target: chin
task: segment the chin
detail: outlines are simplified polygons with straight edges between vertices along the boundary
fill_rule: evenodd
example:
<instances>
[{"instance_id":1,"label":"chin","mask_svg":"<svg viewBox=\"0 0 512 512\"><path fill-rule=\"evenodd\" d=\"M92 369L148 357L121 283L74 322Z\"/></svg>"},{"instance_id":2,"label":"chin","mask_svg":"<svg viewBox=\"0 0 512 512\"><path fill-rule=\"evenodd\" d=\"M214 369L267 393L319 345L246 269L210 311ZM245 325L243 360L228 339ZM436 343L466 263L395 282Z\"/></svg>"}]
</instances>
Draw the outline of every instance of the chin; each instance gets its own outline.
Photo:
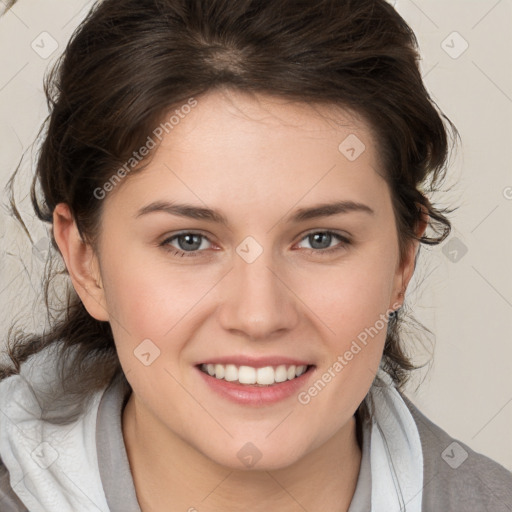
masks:
<instances>
[{"instance_id":1,"label":"chin","mask_svg":"<svg viewBox=\"0 0 512 512\"><path fill-rule=\"evenodd\" d=\"M221 451L211 451L211 445L206 447L207 451L201 451L202 454L217 464L231 470L244 471L264 471L284 469L296 463L305 454L294 446L280 447L267 442L265 447L259 447L257 442L245 441L235 442L231 441L225 444L225 449Z\"/></svg>"}]
</instances>

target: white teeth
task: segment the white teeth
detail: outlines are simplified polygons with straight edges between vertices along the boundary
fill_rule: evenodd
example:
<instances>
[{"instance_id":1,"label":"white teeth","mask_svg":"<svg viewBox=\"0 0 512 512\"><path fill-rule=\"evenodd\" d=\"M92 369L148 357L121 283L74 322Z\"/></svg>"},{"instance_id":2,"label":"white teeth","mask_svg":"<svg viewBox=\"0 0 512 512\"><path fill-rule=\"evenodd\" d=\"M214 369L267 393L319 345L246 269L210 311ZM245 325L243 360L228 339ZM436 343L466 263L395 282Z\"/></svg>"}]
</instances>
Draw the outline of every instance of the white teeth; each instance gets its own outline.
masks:
<instances>
[{"instance_id":1,"label":"white teeth","mask_svg":"<svg viewBox=\"0 0 512 512\"><path fill-rule=\"evenodd\" d=\"M285 365L281 365L276 368L275 373L275 381L278 382L283 382L287 380L287 370Z\"/></svg>"},{"instance_id":2,"label":"white teeth","mask_svg":"<svg viewBox=\"0 0 512 512\"><path fill-rule=\"evenodd\" d=\"M226 364L224 379L227 381L234 381L238 380L238 368L234 365L229 365L231 364L227 365Z\"/></svg>"},{"instance_id":3,"label":"white teeth","mask_svg":"<svg viewBox=\"0 0 512 512\"><path fill-rule=\"evenodd\" d=\"M255 368L248 366L242 366L238 367L232 364L225 365L219 364L204 364L200 366L204 372L218 379L223 379L230 382L237 381L242 384L246 384L271 385L293 379L305 373L307 365L292 365L288 366L284 365L280 365L275 368L270 366L259 368Z\"/></svg>"},{"instance_id":4,"label":"white teeth","mask_svg":"<svg viewBox=\"0 0 512 512\"><path fill-rule=\"evenodd\" d=\"M269 385L274 384L275 380L275 373L272 367L264 367L262 368L258 368L256 372L256 380L258 384L265 385Z\"/></svg>"},{"instance_id":5,"label":"white teeth","mask_svg":"<svg viewBox=\"0 0 512 512\"><path fill-rule=\"evenodd\" d=\"M225 369L223 365L217 364L215 366L215 376L220 379L223 378L224 378L225 373Z\"/></svg>"},{"instance_id":6,"label":"white teeth","mask_svg":"<svg viewBox=\"0 0 512 512\"><path fill-rule=\"evenodd\" d=\"M240 366L239 371L238 379L240 383L245 384L255 384L256 382L256 369L248 366Z\"/></svg>"}]
</instances>

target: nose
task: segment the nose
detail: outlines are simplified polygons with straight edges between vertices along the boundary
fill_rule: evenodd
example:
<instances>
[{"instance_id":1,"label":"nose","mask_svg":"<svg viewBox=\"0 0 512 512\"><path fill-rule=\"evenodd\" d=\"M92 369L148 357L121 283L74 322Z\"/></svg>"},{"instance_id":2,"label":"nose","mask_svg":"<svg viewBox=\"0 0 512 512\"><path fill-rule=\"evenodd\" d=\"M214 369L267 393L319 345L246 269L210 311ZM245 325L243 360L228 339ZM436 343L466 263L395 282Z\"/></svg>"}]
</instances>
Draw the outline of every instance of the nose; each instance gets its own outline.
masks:
<instances>
[{"instance_id":1,"label":"nose","mask_svg":"<svg viewBox=\"0 0 512 512\"><path fill-rule=\"evenodd\" d=\"M283 263L279 267L272 260L271 250L265 251L254 261L249 263L236 254L234 267L226 277L222 294L223 300L219 315L221 326L226 330L238 335L242 335L251 341L273 339L294 328L299 321L298 300L287 281Z\"/></svg>"}]
</instances>

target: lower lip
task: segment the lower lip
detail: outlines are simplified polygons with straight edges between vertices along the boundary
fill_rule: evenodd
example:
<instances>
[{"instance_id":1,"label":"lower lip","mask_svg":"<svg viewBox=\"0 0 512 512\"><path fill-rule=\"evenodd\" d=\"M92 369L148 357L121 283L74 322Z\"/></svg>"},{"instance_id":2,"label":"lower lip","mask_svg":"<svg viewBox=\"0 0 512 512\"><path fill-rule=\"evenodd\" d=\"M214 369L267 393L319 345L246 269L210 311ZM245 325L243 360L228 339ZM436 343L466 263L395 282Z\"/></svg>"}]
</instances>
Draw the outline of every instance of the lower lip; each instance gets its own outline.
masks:
<instances>
[{"instance_id":1,"label":"lower lip","mask_svg":"<svg viewBox=\"0 0 512 512\"><path fill-rule=\"evenodd\" d=\"M314 372L315 367L311 366L305 373L293 379L267 386L261 386L241 384L236 381L227 381L223 379L217 379L202 371L197 366L196 368L206 384L214 391L220 395L236 403L245 405L258 406L273 404L297 394Z\"/></svg>"}]
</instances>

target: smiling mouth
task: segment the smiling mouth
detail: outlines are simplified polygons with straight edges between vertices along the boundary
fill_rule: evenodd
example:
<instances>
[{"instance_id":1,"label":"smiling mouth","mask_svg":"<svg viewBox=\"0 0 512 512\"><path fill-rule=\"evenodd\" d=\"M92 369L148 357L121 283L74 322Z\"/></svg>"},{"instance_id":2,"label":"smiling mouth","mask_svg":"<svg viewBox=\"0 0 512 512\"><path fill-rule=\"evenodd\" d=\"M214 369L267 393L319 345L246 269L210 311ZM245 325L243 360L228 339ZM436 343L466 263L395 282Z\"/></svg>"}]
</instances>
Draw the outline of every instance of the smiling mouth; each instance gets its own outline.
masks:
<instances>
[{"instance_id":1,"label":"smiling mouth","mask_svg":"<svg viewBox=\"0 0 512 512\"><path fill-rule=\"evenodd\" d=\"M201 364L197 366L201 371L216 379L245 385L262 386L271 386L296 379L312 369L315 365L287 365L269 366L257 368L249 366L229 364Z\"/></svg>"}]
</instances>

